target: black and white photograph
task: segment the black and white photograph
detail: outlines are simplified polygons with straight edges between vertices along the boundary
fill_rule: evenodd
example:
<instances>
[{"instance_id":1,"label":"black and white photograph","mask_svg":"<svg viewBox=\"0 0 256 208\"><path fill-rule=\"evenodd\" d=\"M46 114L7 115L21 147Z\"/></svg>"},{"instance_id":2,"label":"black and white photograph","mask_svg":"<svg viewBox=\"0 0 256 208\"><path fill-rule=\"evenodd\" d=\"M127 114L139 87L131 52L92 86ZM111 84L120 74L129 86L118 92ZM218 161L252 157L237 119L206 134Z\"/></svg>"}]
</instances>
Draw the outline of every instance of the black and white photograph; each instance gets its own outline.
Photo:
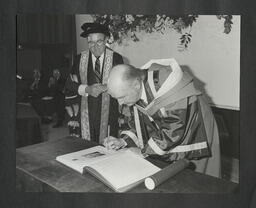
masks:
<instances>
[{"instance_id":1,"label":"black and white photograph","mask_svg":"<svg viewBox=\"0 0 256 208\"><path fill-rule=\"evenodd\" d=\"M184 193L188 194L203 193L217 194L222 193L239 193L240 137L240 85L241 15L192 15L98 14L17 14L16 19L16 55L17 60L16 77L16 192L53 192L106 193Z\"/></svg>"}]
</instances>

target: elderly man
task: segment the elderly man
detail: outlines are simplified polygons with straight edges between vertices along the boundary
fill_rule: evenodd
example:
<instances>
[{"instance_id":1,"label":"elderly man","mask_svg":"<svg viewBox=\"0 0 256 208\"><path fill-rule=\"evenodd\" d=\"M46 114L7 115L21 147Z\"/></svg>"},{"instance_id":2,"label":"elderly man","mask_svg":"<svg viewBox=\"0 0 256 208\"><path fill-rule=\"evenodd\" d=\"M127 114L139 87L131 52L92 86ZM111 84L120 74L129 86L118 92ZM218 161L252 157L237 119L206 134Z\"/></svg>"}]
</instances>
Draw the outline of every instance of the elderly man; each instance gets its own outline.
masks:
<instances>
[{"instance_id":1,"label":"elderly man","mask_svg":"<svg viewBox=\"0 0 256 208\"><path fill-rule=\"evenodd\" d=\"M178 64L174 59L170 59L167 66L156 64L152 64L149 69L141 70L129 65L119 65L114 67L110 73L108 83L108 93L117 99L119 103L130 106L133 119L129 120L128 128L123 131L120 138L109 137L105 139L104 143L107 148L116 149L127 147L137 147L143 155L147 155L156 156L168 162L172 162L184 158L191 160L196 166L196 171L218 177L220 177L220 159L219 140L217 126L210 108L203 99L201 92L194 88L192 76L182 71ZM156 77L159 83L154 82Z\"/></svg>"},{"instance_id":2,"label":"elderly man","mask_svg":"<svg viewBox=\"0 0 256 208\"><path fill-rule=\"evenodd\" d=\"M80 113L80 121L82 138L89 140L93 140L102 144L103 139L107 136L108 129L110 129L110 135L117 136L118 130L118 118L119 114L117 101L109 96L106 90L106 85L110 69L117 64L123 64L123 57L106 46L107 41L110 34L108 28L100 24L92 23L86 23L82 25L83 32L81 36L87 39L89 50L84 51L75 58L71 74L66 83L66 91L70 94L77 94L81 96Z\"/></svg>"}]
</instances>

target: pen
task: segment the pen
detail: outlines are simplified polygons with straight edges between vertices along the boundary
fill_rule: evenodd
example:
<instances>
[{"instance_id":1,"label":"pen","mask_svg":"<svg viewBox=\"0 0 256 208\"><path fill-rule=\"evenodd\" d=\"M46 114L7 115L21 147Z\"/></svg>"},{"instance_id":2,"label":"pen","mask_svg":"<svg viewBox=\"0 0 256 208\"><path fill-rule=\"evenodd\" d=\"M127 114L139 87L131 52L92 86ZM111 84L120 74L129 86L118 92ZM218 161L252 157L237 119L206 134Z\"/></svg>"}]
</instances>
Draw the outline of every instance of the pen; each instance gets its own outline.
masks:
<instances>
[{"instance_id":1,"label":"pen","mask_svg":"<svg viewBox=\"0 0 256 208\"><path fill-rule=\"evenodd\" d=\"M107 137L109 140L110 132L110 125L108 125L107 133Z\"/></svg>"},{"instance_id":2,"label":"pen","mask_svg":"<svg viewBox=\"0 0 256 208\"><path fill-rule=\"evenodd\" d=\"M110 134L110 125L108 125L107 130L107 139L105 139L104 144L105 142L104 147L105 145L108 149L108 144L107 146Z\"/></svg>"}]
</instances>

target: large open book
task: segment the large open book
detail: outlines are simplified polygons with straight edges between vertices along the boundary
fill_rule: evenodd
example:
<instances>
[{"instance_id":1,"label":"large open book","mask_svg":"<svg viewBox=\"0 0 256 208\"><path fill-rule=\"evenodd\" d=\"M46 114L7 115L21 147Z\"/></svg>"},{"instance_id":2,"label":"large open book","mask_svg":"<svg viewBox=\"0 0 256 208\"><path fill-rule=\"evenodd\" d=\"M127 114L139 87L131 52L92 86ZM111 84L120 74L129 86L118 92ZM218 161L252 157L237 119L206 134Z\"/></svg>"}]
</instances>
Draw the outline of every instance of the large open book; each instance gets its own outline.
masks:
<instances>
[{"instance_id":1,"label":"large open book","mask_svg":"<svg viewBox=\"0 0 256 208\"><path fill-rule=\"evenodd\" d=\"M154 174L160 170L160 169L135 153L128 149L124 149L117 151L111 151L101 146L97 146L91 148L68 154L62 155L57 157L56 160L73 169L81 173L81 174L85 171L87 171L112 189L117 192L124 192L129 190L145 180L145 178Z\"/></svg>"}]
</instances>

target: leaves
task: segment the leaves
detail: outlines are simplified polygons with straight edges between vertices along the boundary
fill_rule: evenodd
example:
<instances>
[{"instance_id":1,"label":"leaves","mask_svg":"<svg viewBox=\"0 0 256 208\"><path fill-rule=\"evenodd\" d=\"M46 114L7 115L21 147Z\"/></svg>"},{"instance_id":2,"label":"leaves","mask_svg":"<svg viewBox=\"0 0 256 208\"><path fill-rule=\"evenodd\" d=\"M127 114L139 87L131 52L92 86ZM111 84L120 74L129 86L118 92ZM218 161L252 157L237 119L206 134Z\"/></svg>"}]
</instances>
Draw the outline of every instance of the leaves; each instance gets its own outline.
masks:
<instances>
[{"instance_id":1,"label":"leaves","mask_svg":"<svg viewBox=\"0 0 256 208\"><path fill-rule=\"evenodd\" d=\"M169 16L167 15L106 15L92 15L94 22L103 24L109 27L111 33L111 37L109 43L117 42L118 44L122 44L125 39L129 39L135 42L140 40L137 34L142 31L143 31L149 34L157 32L161 34L165 33L166 29L172 29L181 34L179 48L179 50L184 50L188 48L188 46L192 39L192 36L189 31L184 33L184 29L186 32L189 27L191 29L193 25L198 19L198 15ZM233 22L232 21L232 15L215 15L220 20L224 18L224 33L227 34L231 32Z\"/></svg>"},{"instance_id":2,"label":"leaves","mask_svg":"<svg viewBox=\"0 0 256 208\"><path fill-rule=\"evenodd\" d=\"M232 17L233 19L232 15L217 15L217 17L220 21L223 17L224 21L224 31L222 31L226 34L229 34L231 31L233 22L232 21Z\"/></svg>"},{"instance_id":3,"label":"leaves","mask_svg":"<svg viewBox=\"0 0 256 208\"><path fill-rule=\"evenodd\" d=\"M191 41L192 36L191 34L186 32L187 33L183 34L182 35L180 38L180 40L179 51L183 51L187 49L188 45Z\"/></svg>"},{"instance_id":4,"label":"leaves","mask_svg":"<svg viewBox=\"0 0 256 208\"><path fill-rule=\"evenodd\" d=\"M140 40L139 39L136 33L143 31L150 34L151 33L158 32L164 34L165 30L168 28L174 29L177 32L181 34L184 29L191 27L196 20L198 16L196 15L175 16L159 15L108 15L92 15L94 22L103 24L109 27L110 31L112 34L112 42L116 42L121 45L124 39L130 39L136 42Z\"/></svg>"}]
</instances>

